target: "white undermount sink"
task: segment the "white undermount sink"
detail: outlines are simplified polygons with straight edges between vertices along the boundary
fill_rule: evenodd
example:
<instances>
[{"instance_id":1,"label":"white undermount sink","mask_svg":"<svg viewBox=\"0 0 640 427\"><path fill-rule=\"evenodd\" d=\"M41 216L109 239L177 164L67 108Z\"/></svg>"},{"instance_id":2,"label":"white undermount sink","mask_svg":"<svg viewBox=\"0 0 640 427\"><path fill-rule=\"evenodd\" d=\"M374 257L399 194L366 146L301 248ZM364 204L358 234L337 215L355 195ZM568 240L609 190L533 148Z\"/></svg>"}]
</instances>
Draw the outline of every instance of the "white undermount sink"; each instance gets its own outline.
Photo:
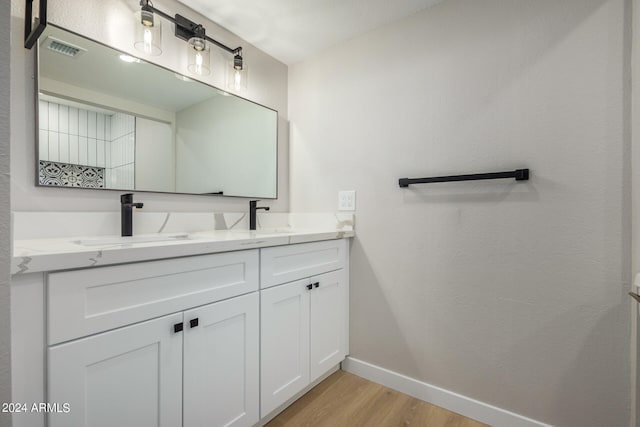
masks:
<instances>
[{"instance_id":1,"label":"white undermount sink","mask_svg":"<svg viewBox=\"0 0 640 427\"><path fill-rule=\"evenodd\" d=\"M120 236L108 236L93 238L82 239L73 241L73 243L85 246L121 245L134 244L138 243L161 242L180 241L189 239L189 235L185 233L178 234L156 234L148 235L128 236L124 237Z\"/></svg>"}]
</instances>

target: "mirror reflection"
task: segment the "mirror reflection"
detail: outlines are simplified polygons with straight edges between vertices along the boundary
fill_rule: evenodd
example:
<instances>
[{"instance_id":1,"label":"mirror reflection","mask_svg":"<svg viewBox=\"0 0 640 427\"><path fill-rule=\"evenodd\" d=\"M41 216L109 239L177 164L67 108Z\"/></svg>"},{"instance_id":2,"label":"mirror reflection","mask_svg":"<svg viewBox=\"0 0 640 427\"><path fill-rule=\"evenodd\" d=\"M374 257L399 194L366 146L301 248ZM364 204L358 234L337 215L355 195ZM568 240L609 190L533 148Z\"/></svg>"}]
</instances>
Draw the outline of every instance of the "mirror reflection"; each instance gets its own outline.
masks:
<instances>
[{"instance_id":1,"label":"mirror reflection","mask_svg":"<svg viewBox=\"0 0 640 427\"><path fill-rule=\"evenodd\" d=\"M152 64L148 63L54 26L48 26L39 42L38 61L38 172L37 185L66 187L169 192L271 198L277 197L277 112Z\"/></svg>"}]
</instances>

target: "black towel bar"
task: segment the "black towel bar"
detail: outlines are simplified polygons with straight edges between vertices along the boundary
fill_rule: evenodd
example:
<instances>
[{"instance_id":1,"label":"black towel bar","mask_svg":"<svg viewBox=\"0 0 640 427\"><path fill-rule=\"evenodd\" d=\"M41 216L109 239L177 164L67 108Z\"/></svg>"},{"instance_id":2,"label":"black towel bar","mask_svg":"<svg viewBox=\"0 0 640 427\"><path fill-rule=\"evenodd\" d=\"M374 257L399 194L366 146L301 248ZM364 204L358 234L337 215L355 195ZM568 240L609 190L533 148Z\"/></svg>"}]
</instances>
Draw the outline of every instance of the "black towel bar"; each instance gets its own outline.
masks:
<instances>
[{"instance_id":1,"label":"black towel bar","mask_svg":"<svg viewBox=\"0 0 640 427\"><path fill-rule=\"evenodd\" d=\"M413 184L438 183L441 182L464 181L497 179L514 178L517 181L525 181L529 179L529 169L518 169L514 171L503 172L485 173L447 176L424 178L403 178L399 179L399 187L406 187Z\"/></svg>"}]
</instances>

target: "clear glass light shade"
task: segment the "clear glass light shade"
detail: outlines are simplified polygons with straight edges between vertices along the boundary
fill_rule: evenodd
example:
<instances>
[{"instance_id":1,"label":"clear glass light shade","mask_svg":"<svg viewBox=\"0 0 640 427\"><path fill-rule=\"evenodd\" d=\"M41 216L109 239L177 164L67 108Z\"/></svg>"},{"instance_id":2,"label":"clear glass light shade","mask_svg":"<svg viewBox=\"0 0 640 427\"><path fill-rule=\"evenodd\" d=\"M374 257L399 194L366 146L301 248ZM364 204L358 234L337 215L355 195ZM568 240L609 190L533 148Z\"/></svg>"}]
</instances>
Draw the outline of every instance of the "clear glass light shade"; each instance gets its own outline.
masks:
<instances>
[{"instance_id":1,"label":"clear glass light shade","mask_svg":"<svg viewBox=\"0 0 640 427\"><path fill-rule=\"evenodd\" d=\"M150 22L146 19L144 21L147 25L143 24L141 13L141 11L135 12L135 37L134 46L137 50L146 54L156 56L161 54L162 50L161 46L162 40L161 22L157 17L152 21L152 25L148 25Z\"/></svg>"},{"instance_id":2,"label":"clear glass light shade","mask_svg":"<svg viewBox=\"0 0 640 427\"><path fill-rule=\"evenodd\" d=\"M187 67L190 72L199 75L206 75L210 74L210 48L204 39L197 37L192 37L188 42L188 65Z\"/></svg>"},{"instance_id":3,"label":"clear glass light shade","mask_svg":"<svg viewBox=\"0 0 640 427\"><path fill-rule=\"evenodd\" d=\"M245 61L243 64L243 68L239 70L234 67L234 60L229 61L226 67L226 84L227 88L236 92L241 92L246 90L248 86L248 68Z\"/></svg>"}]
</instances>

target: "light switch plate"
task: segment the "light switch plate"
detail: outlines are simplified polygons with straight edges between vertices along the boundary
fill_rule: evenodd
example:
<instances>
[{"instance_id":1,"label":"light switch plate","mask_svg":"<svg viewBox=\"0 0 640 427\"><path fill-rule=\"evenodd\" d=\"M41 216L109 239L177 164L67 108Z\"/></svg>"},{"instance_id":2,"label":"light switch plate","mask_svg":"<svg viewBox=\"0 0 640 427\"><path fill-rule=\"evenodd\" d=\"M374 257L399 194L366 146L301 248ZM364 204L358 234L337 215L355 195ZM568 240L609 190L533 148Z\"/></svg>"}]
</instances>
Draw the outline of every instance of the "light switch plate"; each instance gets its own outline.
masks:
<instances>
[{"instance_id":1,"label":"light switch plate","mask_svg":"<svg viewBox=\"0 0 640 427\"><path fill-rule=\"evenodd\" d=\"M355 211L356 196L355 191L351 190L347 191L339 191L338 196L338 211Z\"/></svg>"}]
</instances>

